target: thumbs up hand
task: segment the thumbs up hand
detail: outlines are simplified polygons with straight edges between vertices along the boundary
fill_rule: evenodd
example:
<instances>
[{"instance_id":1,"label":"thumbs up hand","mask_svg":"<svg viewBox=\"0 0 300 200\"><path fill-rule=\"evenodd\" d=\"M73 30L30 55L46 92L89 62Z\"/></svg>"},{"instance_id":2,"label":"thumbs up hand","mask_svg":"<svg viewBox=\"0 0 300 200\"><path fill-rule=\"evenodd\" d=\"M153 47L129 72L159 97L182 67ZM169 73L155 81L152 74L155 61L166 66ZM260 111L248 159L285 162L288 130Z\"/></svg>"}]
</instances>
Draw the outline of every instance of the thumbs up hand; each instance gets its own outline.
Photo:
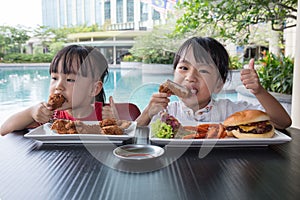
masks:
<instances>
[{"instance_id":1,"label":"thumbs up hand","mask_svg":"<svg viewBox=\"0 0 300 200\"><path fill-rule=\"evenodd\" d=\"M247 69L243 69L241 72L241 80L245 87L248 89L255 95L257 94L263 89L260 83L259 78L256 71L254 67L254 59L252 58L249 62L249 66Z\"/></svg>"}]
</instances>

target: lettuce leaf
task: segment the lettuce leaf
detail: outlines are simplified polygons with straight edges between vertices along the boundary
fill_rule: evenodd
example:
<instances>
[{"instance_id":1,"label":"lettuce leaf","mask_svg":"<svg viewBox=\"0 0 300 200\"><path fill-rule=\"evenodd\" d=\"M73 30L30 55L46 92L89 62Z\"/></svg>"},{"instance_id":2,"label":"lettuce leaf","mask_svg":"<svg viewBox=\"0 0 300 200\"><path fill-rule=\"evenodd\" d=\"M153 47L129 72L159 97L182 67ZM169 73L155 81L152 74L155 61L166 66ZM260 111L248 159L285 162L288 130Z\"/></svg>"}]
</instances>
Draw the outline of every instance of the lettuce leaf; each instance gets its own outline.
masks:
<instances>
[{"instance_id":1,"label":"lettuce leaf","mask_svg":"<svg viewBox=\"0 0 300 200\"><path fill-rule=\"evenodd\" d=\"M162 120L158 119L153 123L151 125L151 129L154 134L155 137L160 138L168 138L166 139L173 138L174 136L174 132L173 134L172 128L171 126L166 124L165 122L161 122L161 121Z\"/></svg>"}]
</instances>

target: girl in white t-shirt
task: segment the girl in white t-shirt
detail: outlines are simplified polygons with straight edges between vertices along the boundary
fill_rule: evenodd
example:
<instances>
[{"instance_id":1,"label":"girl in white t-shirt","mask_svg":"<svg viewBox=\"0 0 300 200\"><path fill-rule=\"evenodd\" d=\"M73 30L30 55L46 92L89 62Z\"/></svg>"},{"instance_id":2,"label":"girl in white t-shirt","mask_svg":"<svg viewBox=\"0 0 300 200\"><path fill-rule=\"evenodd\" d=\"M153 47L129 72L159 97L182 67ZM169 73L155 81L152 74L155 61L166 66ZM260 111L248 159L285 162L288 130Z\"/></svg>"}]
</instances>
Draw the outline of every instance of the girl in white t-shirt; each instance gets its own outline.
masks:
<instances>
[{"instance_id":1,"label":"girl in white t-shirt","mask_svg":"<svg viewBox=\"0 0 300 200\"><path fill-rule=\"evenodd\" d=\"M241 80L244 85L259 101L261 105L253 105L243 101L233 102L227 99L215 100L212 98L213 94L220 92L227 78L229 69L229 56L224 46L214 39L209 37L192 37L183 43L176 54L174 60L174 81L190 90L192 94L187 98L180 98L180 101L172 102L169 99L170 95L166 93L157 93L153 94L148 105L144 110L137 120L138 125L148 125L153 117L163 110L167 110L168 113L176 118L180 121L191 121L220 122L224 121L227 117L235 112L247 109L257 109L265 111L270 117L276 128L283 129L291 126L291 118L279 102L262 87L255 69L254 68L254 59L250 60L248 69L241 70Z\"/></svg>"}]
</instances>

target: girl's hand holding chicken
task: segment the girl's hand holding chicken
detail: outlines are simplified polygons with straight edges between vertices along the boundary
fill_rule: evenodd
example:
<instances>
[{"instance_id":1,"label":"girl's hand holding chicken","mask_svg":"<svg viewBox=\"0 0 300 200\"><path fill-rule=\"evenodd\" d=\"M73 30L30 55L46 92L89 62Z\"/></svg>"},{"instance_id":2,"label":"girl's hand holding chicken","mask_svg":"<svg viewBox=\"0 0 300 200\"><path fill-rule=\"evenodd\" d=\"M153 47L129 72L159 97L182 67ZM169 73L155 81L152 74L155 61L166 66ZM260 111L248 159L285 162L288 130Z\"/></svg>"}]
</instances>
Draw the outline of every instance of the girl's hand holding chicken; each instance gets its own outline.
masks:
<instances>
[{"instance_id":1,"label":"girl's hand holding chicken","mask_svg":"<svg viewBox=\"0 0 300 200\"><path fill-rule=\"evenodd\" d=\"M43 102L31 107L31 115L34 121L40 123L47 123L52 118L54 111L52 111L51 107L48 107L47 103Z\"/></svg>"}]
</instances>

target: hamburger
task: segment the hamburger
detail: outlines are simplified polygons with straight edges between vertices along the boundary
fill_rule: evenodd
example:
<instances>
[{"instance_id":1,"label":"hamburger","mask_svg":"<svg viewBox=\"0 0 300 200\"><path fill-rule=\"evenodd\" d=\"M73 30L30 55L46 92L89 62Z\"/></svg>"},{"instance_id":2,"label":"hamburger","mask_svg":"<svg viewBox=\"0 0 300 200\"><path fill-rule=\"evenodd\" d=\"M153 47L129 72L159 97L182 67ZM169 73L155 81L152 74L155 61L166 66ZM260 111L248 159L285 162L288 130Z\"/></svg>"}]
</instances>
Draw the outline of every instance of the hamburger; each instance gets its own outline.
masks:
<instances>
[{"instance_id":1,"label":"hamburger","mask_svg":"<svg viewBox=\"0 0 300 200\"><path fill-rule=\"evenodd\" d=\"M274 127L270 121L270 117L264 112L259 110L246 110L238 112L237 112L231 115L227 118L224 120L223 124L225 127L228 136L233 136L237 138L269 138L273 137L274 133Z\"/></svg>"}]
</instances>

